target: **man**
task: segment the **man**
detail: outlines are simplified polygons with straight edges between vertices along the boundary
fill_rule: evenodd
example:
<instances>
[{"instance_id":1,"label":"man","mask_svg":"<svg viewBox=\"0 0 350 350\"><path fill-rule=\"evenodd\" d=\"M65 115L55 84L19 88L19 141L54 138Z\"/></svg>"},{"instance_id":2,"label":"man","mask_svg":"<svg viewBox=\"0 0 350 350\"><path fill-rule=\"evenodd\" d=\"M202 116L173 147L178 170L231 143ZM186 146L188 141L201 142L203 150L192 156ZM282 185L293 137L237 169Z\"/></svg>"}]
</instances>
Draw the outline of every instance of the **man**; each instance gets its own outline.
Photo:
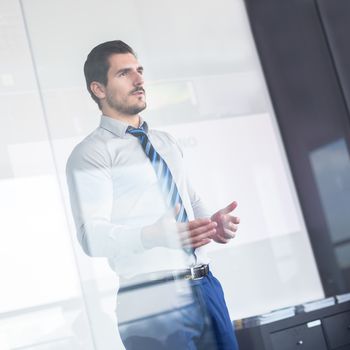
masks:
<instances>
[{"instance_id":1,"label":"man","mask_svg":"<svg viewBox=\"0 0 350 350\"><path fill-rule=\"evenodd\" d=\"M234 202L210 216L187 179L181 152L175 140L167 133L148 129L148 125L138 114L146 108L143 70L133 50L122 41L109 41L96 46L89 54L84 66L84 70L88 91L102 112L100 126L75 147L67 163L67 177L73 214L80 243L86 254L92 256L107 257L111 266L120 276L120 285L117 310L120 334L126 349L208 349L238 349L231 321L229 317L220 284L209 271L208 260L203 247L213 241L224 244L234 238L240 218L230 215L238 204ZM166 299L170 306L159 311L159 306Z\"/></svg>"}]
</instances>

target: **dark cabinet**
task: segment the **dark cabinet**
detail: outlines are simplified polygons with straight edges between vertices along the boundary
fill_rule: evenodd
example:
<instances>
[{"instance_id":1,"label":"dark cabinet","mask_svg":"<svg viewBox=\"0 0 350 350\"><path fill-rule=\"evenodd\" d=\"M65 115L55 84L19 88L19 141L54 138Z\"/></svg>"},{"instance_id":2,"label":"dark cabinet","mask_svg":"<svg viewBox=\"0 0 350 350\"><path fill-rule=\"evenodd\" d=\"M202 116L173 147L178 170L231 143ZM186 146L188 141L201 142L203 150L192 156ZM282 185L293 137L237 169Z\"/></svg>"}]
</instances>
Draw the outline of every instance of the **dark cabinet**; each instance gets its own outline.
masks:
<instances>
[{"instance_id":1,"label":"dark cabinet","mask_svg":"<svg viewBox=\"0 0 350 350\"><path fill-rule=\"evenodd\" d=\"M348 349L350 349L350 312L344 312L333 316L327 317L323 320L323 324L324 330L326 335L331 349L336 349L346 345L348 345Z\"/></svg>"},{"instance_id":2,"label":"dark cabinet","mask_svg":"<svg viewBox=\"0 0 350 350\"><path fill-rule=\"evenodd\" d=\"M239 326L245 324L244 320L236 322L236 332L240 350L350 350L350 302L345 302L309 312L301 312L292 317L287 318L266 324L247 327Z\"/></svg>"},{"instance_id":3,"label":"dark cabinet","mask_svg":"<svg viewBox=\"0 0 350 350\"><path fill-rule=\"evenodd\" d=\"M322 330L321 325L315 326L311 328L308 328L307 324L294 327L281 331L276 332L271 334L271 339L273 350L301 350L299 349L308 350L327 350L327 346L325 340Z\"/></svg>"}]
</instances>

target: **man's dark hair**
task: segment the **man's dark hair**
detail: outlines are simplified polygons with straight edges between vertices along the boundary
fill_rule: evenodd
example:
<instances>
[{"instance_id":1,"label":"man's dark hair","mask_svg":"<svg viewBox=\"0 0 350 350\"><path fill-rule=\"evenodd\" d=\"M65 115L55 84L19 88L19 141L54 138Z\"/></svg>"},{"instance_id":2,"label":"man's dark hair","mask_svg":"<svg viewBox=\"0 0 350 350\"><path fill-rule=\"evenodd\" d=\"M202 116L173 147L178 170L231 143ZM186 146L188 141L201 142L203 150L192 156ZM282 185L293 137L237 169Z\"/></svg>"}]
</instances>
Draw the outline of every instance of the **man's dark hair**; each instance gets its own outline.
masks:
<instances>
[{"instance_id":1,"label":"man's dark hair","mask_svg":"<svg viewBox=\"0 0 350 350\"><path fill-rule=\"evenodd\" d=\"M84 73L86 81L87 88L91 96L101 109L100 101L94 94L91 90L90 85L93 81L95 81L105 85L107 84L107 73L109 69L109 57L114 54L119 54L132 53L136 58L136 55L132 48L122 41L120 40L115 40L102 43L92 49L88 55L84 65Z\"/></svg>"}]
</instances>

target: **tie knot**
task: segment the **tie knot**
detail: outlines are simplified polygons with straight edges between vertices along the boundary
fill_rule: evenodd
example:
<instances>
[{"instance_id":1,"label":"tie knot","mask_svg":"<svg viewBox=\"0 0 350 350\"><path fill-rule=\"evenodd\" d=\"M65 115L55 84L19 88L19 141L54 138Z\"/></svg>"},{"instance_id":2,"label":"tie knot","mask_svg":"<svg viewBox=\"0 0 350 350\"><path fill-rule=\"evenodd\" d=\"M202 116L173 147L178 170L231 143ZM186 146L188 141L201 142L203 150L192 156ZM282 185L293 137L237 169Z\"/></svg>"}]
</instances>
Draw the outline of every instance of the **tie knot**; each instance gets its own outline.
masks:
<instances>
[{"instance_id":1,"label":"tie knot","mask_svg":"<svg viewBox=\"0 0 350 350\"><path fill-rule=\"evenodd\" d=\"M137 128L136 128L129 126L126 132L136 137L140 138L144 136L147 136L147 131L142 128L143 127Z\"/></svg>"}]
</instances>

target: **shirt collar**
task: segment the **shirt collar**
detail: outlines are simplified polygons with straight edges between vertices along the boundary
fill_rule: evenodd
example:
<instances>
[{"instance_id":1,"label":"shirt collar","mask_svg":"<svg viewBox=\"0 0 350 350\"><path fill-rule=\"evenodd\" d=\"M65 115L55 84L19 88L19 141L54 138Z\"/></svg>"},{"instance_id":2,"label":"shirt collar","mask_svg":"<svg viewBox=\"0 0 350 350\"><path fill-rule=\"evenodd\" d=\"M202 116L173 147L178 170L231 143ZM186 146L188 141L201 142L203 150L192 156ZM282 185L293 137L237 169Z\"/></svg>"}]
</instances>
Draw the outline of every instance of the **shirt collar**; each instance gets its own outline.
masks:
<instances>
[{"instance_id":1,"label":"shirt collar","mask_svg":"<svg viewBox=\"0 0 350 350\"><path fill-rule=\"evenodd\" d=\"M105 115L101 115L100 127L111 132L116 135L122 138L127 137L125 136L130 134L125 133L130 125L126 123L119 120L114 119ZM147 132L148 128L147 123L143 120L141 116L140 117L140 127L141 127Z\"/></svg>"}]
</instances>

